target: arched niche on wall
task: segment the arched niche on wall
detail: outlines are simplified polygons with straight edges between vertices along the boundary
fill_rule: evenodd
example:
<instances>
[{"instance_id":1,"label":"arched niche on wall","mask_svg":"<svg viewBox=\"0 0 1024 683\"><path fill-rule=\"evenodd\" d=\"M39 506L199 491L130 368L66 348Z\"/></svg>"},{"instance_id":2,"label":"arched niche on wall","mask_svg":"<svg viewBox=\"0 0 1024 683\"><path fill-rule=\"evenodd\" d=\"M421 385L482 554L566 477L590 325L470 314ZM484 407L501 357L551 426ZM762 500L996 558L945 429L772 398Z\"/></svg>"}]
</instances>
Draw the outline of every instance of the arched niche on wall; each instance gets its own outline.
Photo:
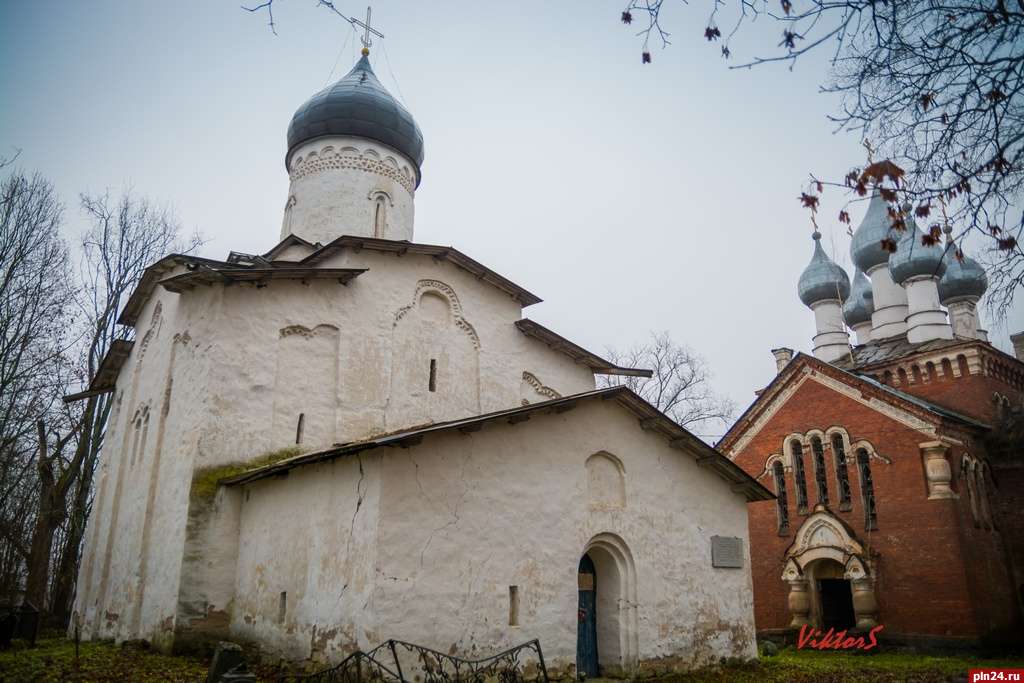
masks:
<instances>
[{"instance_id":1,"label":"arched niche on wall","mask_svg":"<svg viewBox=\"0 0 1024 683\"><path fill-rule=\"evenodd\" d=\"M395 315L391 348L391 371L386 421L388 425L401 426L458 418L480 412L479 371L480 340L473 325L464 317L461 303L452 287L441 281L425 279L418 282L413 294L411 303L399 309Z\"/></svg>"},{"instance_id":2,"label":"arched niche on wall","mask_svg":"<svg viewBox=\"0 0 1024 683\"><path fill-rule=\"evenodd\" d=\"M585 466L587 481L587 495L588 507L593 510L617 510L624 509L626 505L625 470L621 460L604 450L591 455L586 461Z\"/></svg>"}]
</instances>

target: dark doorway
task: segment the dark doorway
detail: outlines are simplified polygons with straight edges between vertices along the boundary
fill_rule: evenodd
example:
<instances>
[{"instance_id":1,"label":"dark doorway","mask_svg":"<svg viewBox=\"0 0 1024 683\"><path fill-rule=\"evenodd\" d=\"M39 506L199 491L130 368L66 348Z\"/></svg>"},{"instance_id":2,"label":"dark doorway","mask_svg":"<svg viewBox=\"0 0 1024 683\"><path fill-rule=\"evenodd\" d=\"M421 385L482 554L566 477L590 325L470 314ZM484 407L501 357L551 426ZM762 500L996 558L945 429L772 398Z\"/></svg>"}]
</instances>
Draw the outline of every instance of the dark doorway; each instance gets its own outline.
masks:
<instances>
[{"instance_id":1,"label":"dark doorway","mask_svg":"<svg viewBox=\"0 0 1024 683\"><path fill-rule=\"evenodd\" d=\"M578 627L577 650L577 673L582 677L595 678L599 676L596 618L596 573L593 561L586 553L580 561L578 569Z\"/></svg>"},{"instance_id":2,"label":"dark doorway","mask_svg":"<svg viewBox=\"0 0 1024 683\"><path fill-rule=\"evenodd\" d=\"M821 604L822 629L833 628L837 630L852 628L856 623L850 581L843 579L820 579L819 584L819 592Z\"/></svg>"}]
</instances>

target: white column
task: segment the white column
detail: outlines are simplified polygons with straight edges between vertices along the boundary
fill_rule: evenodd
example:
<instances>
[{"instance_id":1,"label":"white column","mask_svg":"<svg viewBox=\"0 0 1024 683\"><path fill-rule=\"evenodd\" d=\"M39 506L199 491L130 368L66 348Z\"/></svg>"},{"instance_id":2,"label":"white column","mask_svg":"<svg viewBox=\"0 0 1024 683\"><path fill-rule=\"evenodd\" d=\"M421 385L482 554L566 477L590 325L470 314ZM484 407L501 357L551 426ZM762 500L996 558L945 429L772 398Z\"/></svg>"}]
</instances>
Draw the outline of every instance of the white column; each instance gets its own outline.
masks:
<instances>
[{"instance_id":1,"label":"white column","mask_svg":"<svg viewBox=\"0 0 1024 683\"><path fill-rule=\"evenodd\" d=\"M1024 332L1020 332L1009 336L1014 349L1014 353L1016 358L1024 363Z\"/></svg>"},{"instance_id":2,"label":"white column","mask_svg":"<svg viewBox=\"0 0 1024 683\"><path fill-rule=\"evenodd\" d=\"M906 320L908 342L915 343L939 339L953 339L953 334L945 313L940 306L936 277L924 276L907 279L903 285L906 290L908 305L908 314Z\"/></svg>"},{"instance_id":3,"label":"white column","mask_svg":"<svg viewBox=\"0 0 1024 683\"><path fill-rule=\"evenodd\" d=\"M771 351L776 361L777 369L777 373L781 373L792 359L794 352L791 348L781 347L783 348L773 349Z\"/></svg>"},{"instance_id":4,"label":"white column","mask_svg":"<svg viewBox=\"0 0 1024 683\"><path fill-rule=\"evenodd\" d=\"M979 321L976 308L977 298L973 297L965 298L947 301L947 307L954 336L958 338L975 339L979 338L978 334L979 328Z\"/></svg>"},{"instance_id":5,"label":"white column","mask_svg":"<svg viewBox=\"0 0 1024 683\"><path fill-rule=\"evenodd\" d=\"M811 307L815 317L817 334L813 338L814 347L813 352L814 356L826 362L832 362L846 356L850 351L849 337L842 316L841 306L839 300L826 300L815 303Z\"/></svg>"},{"instance_id":6,"label":"white column","mask_svg":"<svg viewBox=\"0 0 1024 683\"><path fill-rule=\"evenodd\" d=\"M865 322L852 326L852 328L856 335L856 342L859 346L865 344L871 341L872 337L872 321L865 321Z\"/></svg>"},{"instance_id":7,"label":"white column","mask_svg":"<svg viewBox=\"0 0 1024 683\"><path fill-rule=\"evenodd\" d=\"M887 262L875 267L867 274L872 284L874 311L872 315L872 323L871 338L876 341L905 335L907 330L906 319L908 312L908 306L907 295L903 288L896 284L892 279Z\"/></svg>"}]
</instances>

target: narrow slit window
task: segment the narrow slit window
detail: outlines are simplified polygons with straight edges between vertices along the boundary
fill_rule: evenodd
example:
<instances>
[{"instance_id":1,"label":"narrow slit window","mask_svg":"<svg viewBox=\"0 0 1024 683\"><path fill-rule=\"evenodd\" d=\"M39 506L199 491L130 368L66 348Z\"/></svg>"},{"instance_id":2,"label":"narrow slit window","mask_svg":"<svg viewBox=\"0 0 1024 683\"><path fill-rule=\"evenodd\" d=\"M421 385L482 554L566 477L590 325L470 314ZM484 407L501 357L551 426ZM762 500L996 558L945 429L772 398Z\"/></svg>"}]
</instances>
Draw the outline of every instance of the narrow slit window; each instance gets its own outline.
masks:
<instances>
[{"instance_id":1,"label":"narrow slit window","mask_svg":"<svg viewBox=\"0 0 1024 683\"><path fill-rule=\"evenodd\" d=\"M840 500L839 505L841 511L847 511L851 509L851 494L848 471L847 459L842 436L839 434L833 434L832 439L832 445L835 461Z\"/></svg>"},{"instance_id":2,"label":"narrow slit window","mask_svg":"<svg viewBox=\"0 0 1024 683\"><path fill-rule=\"evenodd\" d=\"M430 392L436 392L437 376L437 363L436 359L430 359L429 375L428 388Z\"/></svg>"},{"instance_id":3,"label":"narrow slit window","mask_svg":"<svg viewBox=\"0 0 1024 683\"><path fill-rule=\"evenodd\" d=\"M518 586L512 584L509 588L509 625L514 626L519 626L519 595Z\"/></svg>"},{"instance_id":4,"label":"narrow slit window","mask_svg":"<svg viewBox=\"0 0 1024 683\"><path fill-rule=\"evenodd\" d=\"M300 413L298 417L296 431L295 444L301 444L303 436L304 428L304 413Z\"/></svg>"},{"instance_id":5,"label":"narrow slit window","mask_svg":"<svg viewBox=\"0 0 1024 683\"><path fill-rule=\"evenodd\" d=\"M827 472L825 462L824 451L822 442L818 437L814 437L811 441L815 472L815 478L818 497L818 502L825 505L829 505L829 499L827 479Z\"/></svg>"},{"instance_id":6,"label":"narrow slit window","mask_svg":"<svg viewBox=\"0 0 1024 683\"><path fill-rule=\"evenodd\" d=\"M808 508L807 488L806 483L802 446L800 442L795 440L791 442L791 452L793 463L792 467L796 492L797 512L803 514L807 512Z\"/></svg>"},{"instance_id":7,"label":"narrow slit window","mask_svg":"<svg viewBox=\"0 0 1024 683\"><path fill-rule=\"evenodd\" d=\"M862 448L857 450L857 462L860 476L865 518L865 529L870 530L877 529L877 517L875 496L868 452Z\"/></svg>"},{"instance_id":8,"label":"narrow slit window","mask_svg":"<svg viewBox=\"0 0 1024 683\"><path fill-rule=\"evenodd\" d=\"M279 598L279 602L278 619L280 623L284 623L286 617L287 609L287 591L281 591Z\"/></svg>"},{"instance_id":9,"label":"narrow slit window","mask_svg":"<svg viewBox=\"0 0 1024 683\"><path fill-rule=\"evenodd\" d=\"M788 533L789 528L788 507L787 494L783 466L780 461L776 461L773 465L773 472L775 485L778 517L778 531L779 535L784 535Z\"/></svg>"}]
</instances>

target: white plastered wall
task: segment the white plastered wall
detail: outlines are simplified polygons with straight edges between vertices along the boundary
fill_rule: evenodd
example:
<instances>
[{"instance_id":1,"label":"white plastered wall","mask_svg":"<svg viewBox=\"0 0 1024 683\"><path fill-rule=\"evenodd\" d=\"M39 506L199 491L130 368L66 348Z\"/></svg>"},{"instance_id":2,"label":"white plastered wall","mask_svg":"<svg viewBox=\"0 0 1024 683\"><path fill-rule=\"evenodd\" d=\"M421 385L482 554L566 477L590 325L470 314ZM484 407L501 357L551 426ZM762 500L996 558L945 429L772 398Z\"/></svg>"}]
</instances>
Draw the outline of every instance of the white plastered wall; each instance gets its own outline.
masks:
<instances>
[{"instance_id":1,"label":"white plastered wall","mask_svg":"<svg viewBox=\"0 0 1024 683\"><path fill-rule=\"evenodd\" d=\"M223 596L223 565L217 577L202 576L196 557L223 555L223 545L200 518L208 512L189 508L189 493L194 470L248 460L295 444L298 413L305 413L305 449L364 438L406 426L423 415L392 397L415 394L431 421L520 406L523 371L529 371L563 395L595 388L591 370L523 335L513 324L521 316L521 305L503 292L448 263L413 254L402 255L342 252L322 266L370 269L344 287L332 280L276 281L266 286L200 286L179 295L157 287L138 317L137 341L119 376L98 479L96 506L87 532L76 607L82 615L87 637L147 638L161 645L170 644L175 628L205 622L218 628L228 606ZM474 332L476 343L448 310L430 348L421 348L417 334L404 334L401 326L417 317L417 295L447 292L457 299L461 318ZM459 352L446 357L438 353L440 392L426 392L431 348ZM148 408L149 422L136 452L132 422L141 407ZM394 379L392 369L397 362L423 369ZM310 341L311 355L281 344ZM479 368L467 375L467 358ZM412 306L409 312L396 323L400 310ZM178 267L166 277L186 272Z\"/></svg>"},{"instance_id":2,"label":"white plastered wall","mask_svg":"<svg viewBox=\"0 0 1024 683\"><path fill-rule=\"evenodd\" d=\"M640 430L636 417L616 404L593 399L563 414L537 415L520 424L491 423L478 432L429 435L422 444L406 449L379 449L329 465L309 466L284 478L244 486L241 529L244 549L239 562L237 594L246 597L232 621L234 633L274 645L289 656L337 659L353 647L371 647L388 638L403 639L467 656L484 656L533 638L540 638L549 667L563 670L575 664L577 616L577 566L588 545L610 539L629 550L634 572L619 615L599 614L598 620L615 618L624 661L601 660L602 666L692 667L727 657L753 658L755 648L746 502L729 484L657 435ZM594 504L588 458L599 452L609 453L622 467L626 503ZM711 567L710 540L713 535L740 537L743 543L744 569L716 569ZM519 626L509 626L509 586L515 585L520 595ZM278 598L288 590L289 612L283 621L277 619Z\"/></svg>"},{"instance_id":3,"label":"white plastered wall","mask_svg":"<svg viewBox=\"0 0 1024 683\"><path fill-rule=\"evenodd\" d=\"M119 375L98 472L96 500L86 533L75 606L81 617L85 637L114 638L146 637L159 645L169 644L174 628L193 461L209 419L209 352L217 317L201 293L189 306L182 306L177 296L158 289L140 312L136 329L136 342ZM148 413L148 424L137 434L132 419L142 411Z\"/></svg>"},{"instance_id":4,"label":"white plastered wall","mask_svg":"<svg viewBox=\"0 0 1024 683\"><path fill-rule=\"evenodd\" d=\"M362 138L331 136L309 141L293 151L289 159L289 195L285 204L281 238L294 234L308 241L325 244L344 234L377 237L394 240L413 240L414 195L418 172L412 162L403 155L385 145Z\"/></svg>"}]
</instances>

